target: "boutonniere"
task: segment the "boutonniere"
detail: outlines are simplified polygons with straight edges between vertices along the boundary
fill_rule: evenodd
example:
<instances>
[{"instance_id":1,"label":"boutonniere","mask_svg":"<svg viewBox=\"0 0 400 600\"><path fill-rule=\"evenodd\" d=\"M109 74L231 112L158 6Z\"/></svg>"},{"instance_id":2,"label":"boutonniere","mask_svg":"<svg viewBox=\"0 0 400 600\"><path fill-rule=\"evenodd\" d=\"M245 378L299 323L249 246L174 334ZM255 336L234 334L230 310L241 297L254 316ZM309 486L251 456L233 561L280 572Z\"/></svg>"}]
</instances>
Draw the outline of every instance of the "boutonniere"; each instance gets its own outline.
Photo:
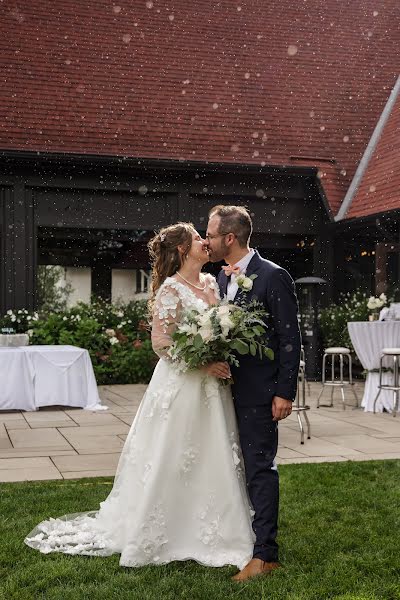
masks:
<instances>
[{"instance_id":1,"label":"boutonniere","mask_svg":"<svg viewBox=\"0 0 400 600\"><path fill-rule=\"evenodd\" d=\"M238 288L245 292L249 292L253 287L253 281L258 277L256 274L250 275L248 278L245 274L241 274L236 277L236 282L238 286Z\"/></svg>"}]
</instances>

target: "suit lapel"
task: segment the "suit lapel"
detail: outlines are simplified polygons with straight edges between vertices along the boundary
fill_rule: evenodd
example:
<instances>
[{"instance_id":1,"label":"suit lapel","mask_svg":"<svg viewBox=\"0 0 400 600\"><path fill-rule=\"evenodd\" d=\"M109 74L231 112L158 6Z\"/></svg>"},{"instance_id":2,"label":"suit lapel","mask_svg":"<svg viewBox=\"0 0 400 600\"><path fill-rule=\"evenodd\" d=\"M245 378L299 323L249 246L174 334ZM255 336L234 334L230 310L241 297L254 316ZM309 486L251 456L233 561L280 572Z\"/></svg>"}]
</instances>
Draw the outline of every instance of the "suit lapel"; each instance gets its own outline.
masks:
<instances>
[{"instance_id":1,"label":"suit lapel","mask_svg":"<svg viewBox=\"0 0 400 600\"><path fill-rule=\"evenodd\" d=\"M252 258L249 263L245 272L246 277L249 277L250 275L257 274L257 272L261 263L261 258L256 249ZM243 300L248 297L250 299L252 295L251 291L245 292L240 287L237 291L233 301L235 303L241 302Z\"/></svg>"},{"instance_id":2,"label":"suit lapel","mask_svg":"<svg viewBox=\"0 0 400 600\"><path fill-rule=\"evenodd\" d=\"M222 270L219 276L220 284L221 299L225 297L227 293L228 279L224 272Z\"/></svg>"}]
</instances>

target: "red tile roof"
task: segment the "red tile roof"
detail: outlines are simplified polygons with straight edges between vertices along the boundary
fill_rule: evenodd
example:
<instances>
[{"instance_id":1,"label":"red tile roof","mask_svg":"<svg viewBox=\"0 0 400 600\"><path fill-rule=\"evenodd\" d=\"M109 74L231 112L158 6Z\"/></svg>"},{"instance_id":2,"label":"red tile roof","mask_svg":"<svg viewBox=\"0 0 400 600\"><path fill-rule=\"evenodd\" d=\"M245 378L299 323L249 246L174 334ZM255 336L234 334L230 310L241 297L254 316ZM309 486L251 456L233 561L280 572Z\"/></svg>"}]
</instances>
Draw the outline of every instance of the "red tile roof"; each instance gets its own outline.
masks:
<instances>
[{"instance_id":1,"label":"red tile roof","mask_svg":"<svg viewBox=\"0 0 400 600\"><path fill-rule=\"evenodd\" d=\"M3 0L0 27L0 149L8 149L257 164L315 164L328 174L320 179L334 214L338 209L397 76L400 35L400 10L398 0L278 0L113 0Z\"/></svg>"},{"instance_id":2,"label":"red tile roof","mask_svg":"<svg viewBox=\"0 0 400 600\"><path fill-rule=\"evenodd\" d=\"M347 219L377 214L400 208L400 93L398 93L397 98L370 160L364 173L358 188L345 215Z\"/></svg>"}]
</instances>

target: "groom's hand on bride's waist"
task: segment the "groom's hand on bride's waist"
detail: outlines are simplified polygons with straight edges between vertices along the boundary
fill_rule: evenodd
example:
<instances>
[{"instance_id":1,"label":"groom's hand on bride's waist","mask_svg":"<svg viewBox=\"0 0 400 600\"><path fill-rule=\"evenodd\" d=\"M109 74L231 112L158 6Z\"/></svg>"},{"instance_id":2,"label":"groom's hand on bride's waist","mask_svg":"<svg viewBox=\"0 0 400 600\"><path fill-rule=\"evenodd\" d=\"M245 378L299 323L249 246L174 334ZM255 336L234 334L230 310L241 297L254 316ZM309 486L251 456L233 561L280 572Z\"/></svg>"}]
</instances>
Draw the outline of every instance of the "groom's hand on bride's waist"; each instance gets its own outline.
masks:
<instances>
[{"instance_id":1,"label":"groom's hand on bride's waist","mask_svg":"<svg viewBox=\"0 0 400 600\"><path fill-rule=\"evenodd\" d=\"M292 411L292 401L283 398L278 396L274 396L272 402L272 411L273 421L278 421L283 419L290 415Z\"/></svg>"},{"instance_id":2,"label":"groom's hand on bride's waist","mask_svg":"<svg viewBox=\"0 0 400 600\"><path fill-rule=\"evenodd\" d=\"M223 379L227 379L231 377L231 374L228 362L215 362L204 366L202 369L207 375L217 377Z\"/></svg>"}]
</instances>

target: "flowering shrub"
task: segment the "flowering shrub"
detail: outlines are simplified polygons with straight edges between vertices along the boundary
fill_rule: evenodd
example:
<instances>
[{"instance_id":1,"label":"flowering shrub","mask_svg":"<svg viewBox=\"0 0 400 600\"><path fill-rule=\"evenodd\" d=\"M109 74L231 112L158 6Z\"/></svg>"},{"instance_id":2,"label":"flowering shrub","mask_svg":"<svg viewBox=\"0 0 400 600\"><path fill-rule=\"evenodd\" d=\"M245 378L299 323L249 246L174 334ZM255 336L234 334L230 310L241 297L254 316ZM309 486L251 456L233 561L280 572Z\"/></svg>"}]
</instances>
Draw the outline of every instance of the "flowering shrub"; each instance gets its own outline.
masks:
<instances>
[{"instance_id":1,"label":"flowering shrub","mask_svg":"<svg viewBox=\"0 0 400 600\"><path fill-rule=\"evenodd\" d=\"M344 346L353 349L348 331L347 324L350 321L368 321L369 309L367 304L369 296L364 292L357 290L354 292L341 294L338 303L329 305L327 308L321 310L319 317L319 321L323 337L324 346Z\"/></svg>"},{"instance_id":2,"label":"flowering shrub","mask_svg":"<svg viewBox=\"0 0 400 600\"><path fill-rule=\"evenodd\" d=\"M381 308L387 303L387 299L386 295L383 293L378 297L377 297L372 296L368 299L367 306L372 312L372 313L376 313L378 314Z\"/></svg>"},{"instance_id":3,"label":"flowering shrub","mask_svg":"<svg viewBox=\"0 0 400 600\"><path fill-rule=\"evenodd\" d=\"M33 323L39 319L39 314L36 312L30 312L25 309L21 309L13 311L9 309L6 314L0 319L0 329L12 329L16 333L26 333Z\"/></svg>"},{"instance_id":4,"label":"flowering shrub","mask_svg":"<svg viewBox=\"0 0 400 600\"><path fill-rule=\"evenodd\" d=\"M31 344L44 345L72 345L87 349L91 358L97 382L101 384L148 383L158 358L152 350L149 329L147 323L147 307L145 301L136 301L123 306L117 306L101 301L96 301L91 304L80 303L70 309L48 314L30 313L24 309L19 311L10 311L0 319L0 328L13 328L16 333L29 333Z\"/></svg>"}]
</instances>

